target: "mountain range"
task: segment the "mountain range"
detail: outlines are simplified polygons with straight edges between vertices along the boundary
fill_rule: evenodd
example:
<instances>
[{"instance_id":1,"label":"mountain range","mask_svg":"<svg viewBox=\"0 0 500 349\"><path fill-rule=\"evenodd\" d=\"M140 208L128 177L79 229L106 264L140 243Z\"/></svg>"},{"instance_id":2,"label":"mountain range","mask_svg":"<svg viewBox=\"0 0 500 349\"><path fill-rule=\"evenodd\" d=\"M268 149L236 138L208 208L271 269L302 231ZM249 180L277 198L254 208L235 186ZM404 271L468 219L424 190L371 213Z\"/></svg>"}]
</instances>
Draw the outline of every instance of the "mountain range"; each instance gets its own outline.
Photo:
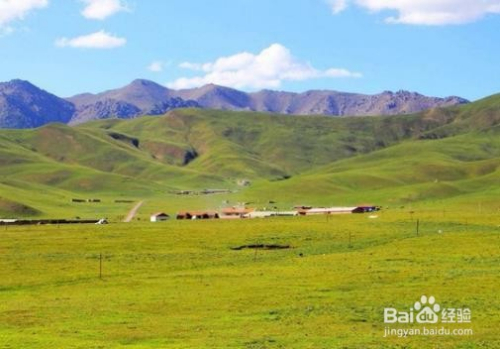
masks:
<instances>
[{"instance_id":1,"label":"mountain range","mask_svg":"<svg viewBox=\"0 0 500 349\"><path fill-rule=\"evenodd\" d=\"M302 115L357 116L388 115L410 114L438 107L446 107L470 103L465 99L454 96L445 98L429 97L413 92L403 91L393 92L387 91L374 95L369 95L323 90L315 90L299 93L265 90L249 93L226 87L210 84L198 88L182 90L173 90L151 81L139 79L124 87L96 94L86 93L67 98L62 98L41 89L27 81L17 80L0 83L0 128L34 128L53 122L58 122L72 125L81 124L93 120L114 118L129 119L144 115L161 115L173 109L186 108L195 108L240 111L252 111L272 113Z\"/></svg>"}]
</instances>

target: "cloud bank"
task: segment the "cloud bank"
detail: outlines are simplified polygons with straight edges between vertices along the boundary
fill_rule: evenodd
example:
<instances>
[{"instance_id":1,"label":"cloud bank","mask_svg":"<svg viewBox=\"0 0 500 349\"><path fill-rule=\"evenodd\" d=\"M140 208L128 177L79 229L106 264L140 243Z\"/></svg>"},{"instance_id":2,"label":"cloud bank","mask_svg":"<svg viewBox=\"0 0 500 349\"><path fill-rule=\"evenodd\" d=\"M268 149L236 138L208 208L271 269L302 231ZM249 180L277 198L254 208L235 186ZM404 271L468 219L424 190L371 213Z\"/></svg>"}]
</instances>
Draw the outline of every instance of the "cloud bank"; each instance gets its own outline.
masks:
<instances>
[{"instance_id":1,"label":"cloud bank","mask_svg":"<svg viewBox=\"0 0 500 349\"><path fill-rule=\"evenodd\" d=\"M187 62L181 63L179 67L201 73L196 77L183 77L167 84L169 88L182 89L197 87L211 83L236 88L249 88L253 89L272 88L277 88L285 81L301 81L318 78L360 78L362 74L339 68L333 68L325 70L318 70L308 63L300 61L293 57L289 49L280 44L274 44L256 54L244 52L229 56L219 58L215 61L202 64Z\"/></svg>"},{"instance_id":2,"label":"cloud bank","mask_svg":"<svg viewBox=\"0 0 500 349\"><path fill-rule=\"evenodd\" d=\"M419 25L453 25L469 23L476 21L490 14L500 14L500 0L393 0L326 0L335 14L339 13L346 9L350 2L371 12L391 11L395 11L398 15L386 17L385 21L389 23Z\"/></svg>"},{"instance_id":3,"label":"cloud bank","mask_svg":"<svg viewBox=\"0 0 500 349\"><path fill-rule=\"evenodd\" d=\"M63 37L55 41L56 46L61 47L83 48L88 49L110 49L120 47L126 45L126 38L117 37L102 30L94 33L73 38L67 38Z\"/></svg>"}]
</instances>

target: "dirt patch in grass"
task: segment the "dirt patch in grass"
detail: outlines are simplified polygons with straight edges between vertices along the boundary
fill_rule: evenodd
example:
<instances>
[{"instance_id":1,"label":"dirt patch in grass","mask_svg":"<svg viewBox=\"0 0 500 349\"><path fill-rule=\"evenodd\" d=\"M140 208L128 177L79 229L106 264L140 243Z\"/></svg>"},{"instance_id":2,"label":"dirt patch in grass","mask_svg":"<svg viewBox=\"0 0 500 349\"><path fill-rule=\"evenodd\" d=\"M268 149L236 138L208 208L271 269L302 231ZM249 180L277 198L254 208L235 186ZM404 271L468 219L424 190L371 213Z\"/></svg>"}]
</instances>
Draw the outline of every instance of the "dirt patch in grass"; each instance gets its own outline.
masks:
<instances>
[{"instance_id":1,"label":"dirt patch in grass","mask_svg":"<svg viewBox=\"0 0 500 349\"><path fill-rule=\"evenodd\" d=\"M289 249L293 248L289 245L268 244L250 244L248 245L244 245L236 247L231 247L231 250L256 249L271 250L276 250Z\"/></svg>"}]
</instances>

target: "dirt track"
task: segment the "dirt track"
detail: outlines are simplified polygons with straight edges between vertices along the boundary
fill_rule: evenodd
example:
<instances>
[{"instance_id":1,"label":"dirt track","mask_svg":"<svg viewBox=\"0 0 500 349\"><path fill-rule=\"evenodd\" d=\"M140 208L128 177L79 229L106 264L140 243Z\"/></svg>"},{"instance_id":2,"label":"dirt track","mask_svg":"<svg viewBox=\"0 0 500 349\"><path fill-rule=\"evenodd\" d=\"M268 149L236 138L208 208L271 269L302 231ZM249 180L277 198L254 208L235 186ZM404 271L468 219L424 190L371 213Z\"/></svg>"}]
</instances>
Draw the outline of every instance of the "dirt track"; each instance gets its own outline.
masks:
<instances>
[{"instance_id":1,"label":"dirt track","mask_svg":"<svg viewBox=\"0 0 500 349\"><path fill-rule=\"evenodd\" d=\"M142 205L143 205L144 201L140 201L129 211L127 215L123 221L124 222L131 222L133 218L134 218L137 213L137 212Z\"/></svg>"}]
</instances>

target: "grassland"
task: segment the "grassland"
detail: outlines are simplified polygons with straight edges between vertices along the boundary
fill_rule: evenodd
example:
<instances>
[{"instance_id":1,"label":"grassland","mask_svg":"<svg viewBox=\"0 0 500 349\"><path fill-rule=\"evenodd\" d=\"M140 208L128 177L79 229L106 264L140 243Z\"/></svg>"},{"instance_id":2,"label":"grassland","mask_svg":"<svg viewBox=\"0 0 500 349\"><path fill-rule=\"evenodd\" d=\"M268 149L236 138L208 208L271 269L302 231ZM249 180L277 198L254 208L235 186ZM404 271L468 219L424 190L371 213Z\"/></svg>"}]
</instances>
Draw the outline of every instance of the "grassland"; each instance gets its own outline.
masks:
<instances>
[{"instance_id":1,"label":"grassland","mask_svg":"<svg viewBox=\"0 0 500 349\"><path fill-rule=\"evenodd\" d=\"M32 130L4 130L0 132L0 217L110 218L110 226L56 226L0 227L0 348L471 348L499 348L500 224L500 144L499 140L500 96L494 96L470 105L405 116L358 118L297 117L250 113L190 110L179 110L160 117L146 117L133 120L103 120L73 128L55 124ZM423 294L435 296L442 306L471 308L473 337L384 338L383 309L390 306L406 309ZM333 205L379 204L385 207L376 219L361 215L260 220L148 223L149 214L160 210L172 214L184 209L214 209L243 202L256 208L273 207L288 209L294 204ZM182 196L168 194L172 189L230 188L233 194ZM254 243L291 245L291 249L266 251L230 250L234 247ZM132 224L119 223L136 202L145 200ZM72 199L100 198L100 203L72 203ZM250 179L251 187L237 187L237 179ZM103 278L99 278L99 255L103 255ZM415 232L417 218L421 224L418 237Z\"/></svg>"},{"instance_id":2,"label":"grassland","mask_svg":"<svg viewBox=\"0 0 500 349\"><path fill-rule=\"evenodd\" d=\"M0 348L351 348L499 348L500 308L498 293L500 269L500 233L498 212L487 207L456 211L445 208L430 210L424 207L411 209L390 209L380 213L378 219L370 219L365 215L233 221L173 221L162 224L135 223L104 226L53 226L9 227L0 231ZM384 338L383 309L387 307L408 308L423 294L434 295L443 307L469 307L472 311L472 336ZM261 251L248 250L234 251L229 248L252 243L292 245L293 249ZM103 254L103 278L99 278L99 254ZM420 234L416 235L415 220L420 219Z\"/></svg>"}]
</instances>

